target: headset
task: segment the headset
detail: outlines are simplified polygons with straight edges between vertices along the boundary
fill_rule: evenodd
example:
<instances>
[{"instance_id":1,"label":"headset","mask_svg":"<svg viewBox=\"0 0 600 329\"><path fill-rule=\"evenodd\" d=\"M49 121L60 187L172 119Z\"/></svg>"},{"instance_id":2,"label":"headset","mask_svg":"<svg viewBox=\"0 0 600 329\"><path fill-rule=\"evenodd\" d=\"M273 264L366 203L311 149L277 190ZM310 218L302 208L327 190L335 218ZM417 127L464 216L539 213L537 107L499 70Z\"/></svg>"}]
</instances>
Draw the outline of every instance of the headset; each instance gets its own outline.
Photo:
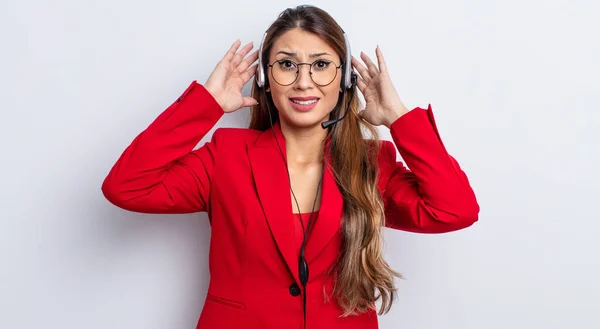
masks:
<instances>
[{"instance_id":1,"label":"headset","mask_svg":"<svg viewBox=\"0 0 600 329\"><path fill-rule=\"evenodd\" d=\"M347 109L342 117L321 123L322 128L326 129L333 124L332 137L327 151L330 156L331 153L331 145L333 141L333 135L337 127L335 124L344 119L348 113L351 102L356 90L357 75L352 69L351 58L352 58L349 40L346 33L342 30L346 48L346 57L342 64L342 68L341 95L347 90L351 90ZM303 288L304 322L304 328L306 328L306 286L309 276L309 270L304 255L308 234L312 225L312 217L316 203L318 194L323 180L324 172L327 164L324 164L314 201L310 217L306 229L304 229L304 223L301 217L300 218L304 233L303 240L298 261L298 271L300 280ZM263 50L264 42L267 36L267 32L265 32L260 44L258 70L255 80L258 87L264 89L266 84L267 72L266 74L267 67L263 60ZM273 127L272 117L269 102L267 101L267 109L269 112L269 118L271 125L271 129L280 152L285 163L287 173L291 192L298 209L299 217L301 212L297 201L291 186L291 180L287 163ZM328 161L328 157L324 158Z\"/></svg>"}]
</instances>

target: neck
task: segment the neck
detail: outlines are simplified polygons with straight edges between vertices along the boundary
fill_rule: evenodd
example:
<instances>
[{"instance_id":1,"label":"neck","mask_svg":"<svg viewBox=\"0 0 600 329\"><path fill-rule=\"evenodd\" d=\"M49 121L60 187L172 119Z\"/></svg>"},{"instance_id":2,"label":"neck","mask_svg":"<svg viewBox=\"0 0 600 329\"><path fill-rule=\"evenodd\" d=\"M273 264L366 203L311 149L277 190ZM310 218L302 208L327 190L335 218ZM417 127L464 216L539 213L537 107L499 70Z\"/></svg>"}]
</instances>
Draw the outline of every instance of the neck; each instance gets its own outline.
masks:
<instances>
[{"instance_id":1,"label":"neck","mask_svg":"<svg viewBox=\"0 0 600 329\"><path fill-rule=\"evenodd\" d=\"M306 165L321 164L324 151L324 143L327 136L328 130L322 128L320 124L310 127L302 127L290 126L284 122L280 122L281 130L285 138L286 150L287 158L289 163L300 165Z\"/></svg>"}]
</instances>

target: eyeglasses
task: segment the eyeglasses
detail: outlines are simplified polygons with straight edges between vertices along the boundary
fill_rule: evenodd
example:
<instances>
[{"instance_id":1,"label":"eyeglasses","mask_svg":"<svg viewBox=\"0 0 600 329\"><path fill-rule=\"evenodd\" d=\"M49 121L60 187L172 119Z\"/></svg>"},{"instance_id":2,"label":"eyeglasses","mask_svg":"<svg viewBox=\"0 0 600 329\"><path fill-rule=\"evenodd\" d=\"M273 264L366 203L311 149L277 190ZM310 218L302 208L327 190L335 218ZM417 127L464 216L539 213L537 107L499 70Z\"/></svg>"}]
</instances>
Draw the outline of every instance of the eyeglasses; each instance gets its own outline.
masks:
<instances>
[{"instance_id":1,"label":"eyeglasses","mask_svg":"<svg viewBox=\"0 0 600 329\"><path fill-rule=\"evenodd\" d=\"M324 86L328 85L334 81L337 75L337 69L342 67L341 63L338 67L331 61L320 59L317 60L312 63L297 63L288 59L276 61L272 64L267 65L272 68L271 70L271 75L275 82L283 86L287 86L293 84L297 79L299 75L299 69L300 65L310 65L310 77L315 84L319 86Z\"/></svg>"}]
</instances>

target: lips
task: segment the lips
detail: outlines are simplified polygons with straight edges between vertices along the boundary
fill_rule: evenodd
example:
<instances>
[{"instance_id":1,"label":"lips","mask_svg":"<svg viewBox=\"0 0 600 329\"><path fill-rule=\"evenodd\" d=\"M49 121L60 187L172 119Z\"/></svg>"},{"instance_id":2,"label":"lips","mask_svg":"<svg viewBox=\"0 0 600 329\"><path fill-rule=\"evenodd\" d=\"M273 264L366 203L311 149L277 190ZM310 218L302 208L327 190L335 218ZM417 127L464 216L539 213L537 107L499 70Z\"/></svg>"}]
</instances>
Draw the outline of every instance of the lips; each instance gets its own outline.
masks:
<instances>
[{"instance_id":1,"label":"lips","mask_svg":"<svg viewBox=\"0 0 600 329\"><path fill-rule=\"evenodd\" d=\"M308 96L304 97L292 97L289 99L299 101L305 101L316 100L320 99L317 97L311 96Z\"/></svg>"},{"instance_id":2,"label":"lips","mask_svg":"<svg viewBox=\"0 0 600 329\"><path fill-rule=\"evenodd\" d=\"M308 97L291 97L290 99L290 103L293 108L298 111L302 112L306 112L311 110L315 107L319 100L319 99L320 98L316 97L306 96Z\"/></svg>"}]
</instances>

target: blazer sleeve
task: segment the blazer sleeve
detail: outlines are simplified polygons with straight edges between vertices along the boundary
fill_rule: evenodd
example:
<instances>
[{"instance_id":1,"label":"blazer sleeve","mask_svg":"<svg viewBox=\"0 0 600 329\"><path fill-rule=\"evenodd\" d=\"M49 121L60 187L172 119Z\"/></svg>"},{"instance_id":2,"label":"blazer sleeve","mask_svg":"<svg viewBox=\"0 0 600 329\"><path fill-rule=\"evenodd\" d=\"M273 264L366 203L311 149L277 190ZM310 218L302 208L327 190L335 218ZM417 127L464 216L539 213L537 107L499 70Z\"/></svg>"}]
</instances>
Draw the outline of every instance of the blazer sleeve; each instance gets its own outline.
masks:
<instances>
[{"instance_id":1,"label":"blazer sleeve","mask_svg":"<svg viewBox=\"0 0 600 329\"><path fill-rule=\"evenodd\" d=\"M403 115L390 125L390 132L394 143L383 140L378 161L380 168L379 188L383 197L387 227L416 233L442 233L454 231L470 226L478 220L479 206L476 197L467 177L455 159L447 151L440 137L430 104L427 109L416 108ZM396 161L396 148L408 166L407 169L402 162Z\"/></svg>"},{"instance_id":2,"label":"blazer sleeve","mask_svg":"<svg viewBox=\"0 0 600 329\"><path fill-rule=\"evenodd\" d=\"M126 210L144 213L187 213L207 211L211 179L219 143L219 128L214 133L211 140L195 151L192 150L214 126L224 113L221 107L203 85L193 81L181 96L158 116L149 126L136 137L120 156L104 180L101 189L105 198L113 204Z\"/></svg>"}]
</instances>

